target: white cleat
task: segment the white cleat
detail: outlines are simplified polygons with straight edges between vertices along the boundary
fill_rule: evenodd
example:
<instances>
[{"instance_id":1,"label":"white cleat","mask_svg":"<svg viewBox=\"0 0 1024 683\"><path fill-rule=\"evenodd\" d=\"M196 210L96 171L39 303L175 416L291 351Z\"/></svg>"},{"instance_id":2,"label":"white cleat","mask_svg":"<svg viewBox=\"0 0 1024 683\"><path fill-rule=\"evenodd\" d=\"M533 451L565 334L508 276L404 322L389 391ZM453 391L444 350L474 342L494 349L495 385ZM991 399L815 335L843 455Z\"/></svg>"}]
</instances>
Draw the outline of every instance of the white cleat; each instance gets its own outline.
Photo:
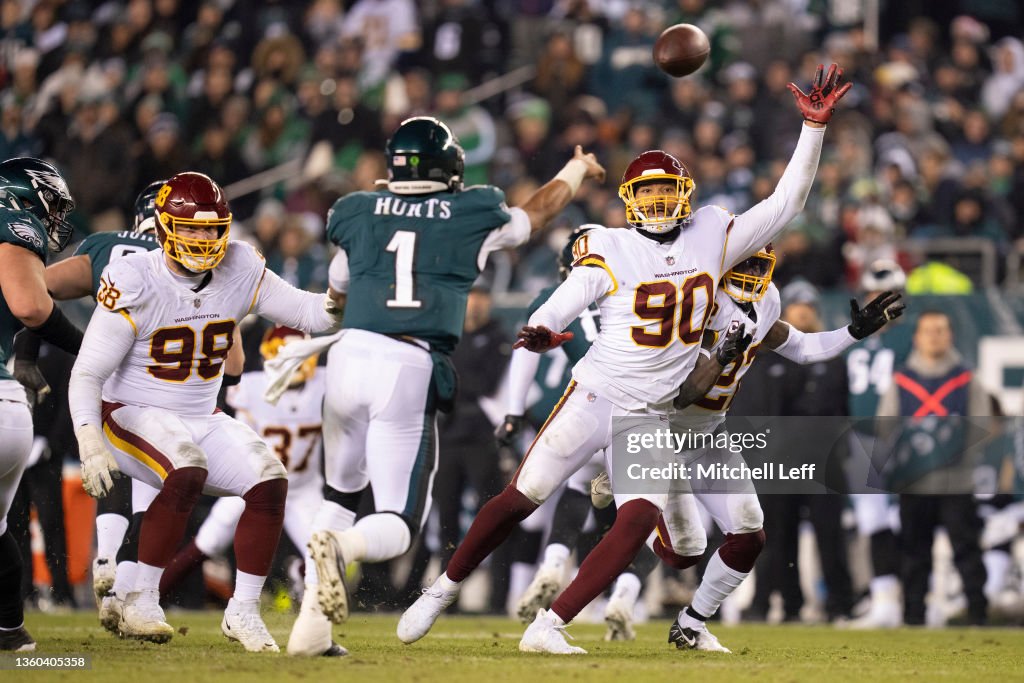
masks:
<instances>
[{"instance_id":1,"label":"white cleat","mask_svg":"<svg viewBox=\"0 0 1024 683\"><path fill-rule=\"evenodd\" d=\"M677 618L670 628L668 642L676 645L677 649L690 649L713 652L732 653L729 649L720 644L717 638L708 631L705 623L685 615Z\"/></svg>"},{"instance_id":2,"label":"white cleat","mask_svg":"<svg viewBox=\"0 0 1024 683\"><path fill-rule=\"evenodd\" d=\"M320 610L315 591L317 587L309 585L305 589L310 598L304 600L298 616L294 624L288 640L287 651L289 655L310 657L324 655L332 648L332 634L331 623L328 619Z\"/></svg>"},{"instance_id":3,"label":"white cleat","mask_svg":"<svg viewBox=\"0 0 1024 683\"><path fill-rule=\"evenodd\" d=\"M903 626L902 613L902 607L896 600L880 598L882 599L873 599L868 612L861 617L850 621L845 624L846 628L853 630L894 629Z\"/></svg>"},{"instance_id":4,"label":"white cleat","mask_svg":"<svg viewBox=\"0 0 1024 683\"><path fill-rule=\"evenodd\" d=\"M96 600L97 607L100 607L102 601L110 592L114 584L116 572L116 559L108 557L97 557L92 563L93 589Z\"/></svg>"},{"instance_id":5,"label":"white cleat","mask_svg":"<svg viewBox=\"0 0 1024 683\"><path fill-rule=\"evenodd\" d=\"M404 644L410 644L424 637L430 630L442 612L457 600L459 593L459 587L447 590L440 586L440 576L430 587L423 589L422 595L403 613L397 627L397 636Z\"/></svg>"},{"instance_id":6,"label":"white cleat","mask_svg":"<svg viewBox=\"0 0 1024 683\"><path fill-rule=\"evenodd\" d=\"M99 620L101 625L108 631L115 635L119 635L119 625L121 621L124 607L124 601L115 594L110 594L102 599L99 609Z\"/></svg>"},{"instance_id":7,"label":"white cleat","mask_svg":"<svg viewBox=\"0 0 1024 683\"><path fill-rule=\"evenodd\" d=\"M613 594L606 606L604 613L604 619L608 628L604 637L605 641L631 641L636 639L636 634L633 628L633 615L635 602L628 599L628 597Z\"/></svg>"},{"instance_id":8,"label":"white cleat","mask_svg":"<svg viewBox=\"0 0 1024 683\"><path fill-rule=\"evenodd\" d=\"M345 573L346 567L339 543L335 537L335 533L328 530L313 532L308 545L318 576L318 596L320 607L328 619L335 624L340 624L347 620L349 613L348 593Z\"/></svg>"},{"instance_id":9,"label":"white cleat","mask_svg":"<svg viewBox=\"0 0 1024 683\"><path fill-rule=\"evenodd\" d=\"M548 609L561 588L564 571L564 564L542 564L538 569L533 579L517 603L516 613L522 623L528 624L533 621L539 609Z\"/></svg>"},{"instance_id":10,"label":"white cleat","mask_svg":"<svg viewBox=\"0 0 1024 683\"><path fill-rule=\"evenodd\" d=\"M523 652L529 652L559 654L587 654L586 649L568 644L566 637L572 638L566 632L566 626L551 612L539 608L535 619L527 628L519 644L519 650Z\"/></svg>"},{"instance_id":11,"label":"white cleat","mask_svg":"<svg viewBox=\"0 0 1024 683\"><path fill-rule=\"evenodd\" d=\"M279 648L260 616L259 600L241 601L231 598L224 614L221 625L222 633L230 640L238 641L250 652L279 652Z\"/></svg>"},{"instance_id":12,"label":"white cleat","mask_svg":"<svg viewBox=\"0 0 1024 683\"><path fill-rule=\"evenodd\" d=\"M118 633L121 637L144 640L157 643L165 643L170 641L173 636L174 630L165 620L165 615L159 604L159 590L152 589L128 593L124 602L119 623L117 627Z\"/></svg>"}]
</instances>

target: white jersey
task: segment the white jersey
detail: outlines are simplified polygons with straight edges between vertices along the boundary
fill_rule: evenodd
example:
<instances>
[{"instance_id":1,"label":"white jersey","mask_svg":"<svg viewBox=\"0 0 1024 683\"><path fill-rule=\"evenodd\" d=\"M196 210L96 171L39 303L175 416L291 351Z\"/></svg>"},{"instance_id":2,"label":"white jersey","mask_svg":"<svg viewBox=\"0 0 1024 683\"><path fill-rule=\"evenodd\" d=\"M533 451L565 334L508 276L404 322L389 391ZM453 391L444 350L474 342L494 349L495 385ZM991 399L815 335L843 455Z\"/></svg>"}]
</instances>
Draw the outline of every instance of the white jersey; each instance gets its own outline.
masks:
<instances>
[{"instance_id":1,"label":"white jersey","mask_svg":"<svg viewBox=\"0 0 1024 683\"><path fill-rule=\"evenodd\" d=\"M602 325L598 338L573 370L573 378L582 385L604 391L612 402L626 409L640 409L670 402L696 362L704 327L710 315L718 281L722 276L724 249L733 217L720 207L704 207L695 213L691 222L674 241L662 244L631 229L595 230L583 235L576 243L574 268L588 266L603 268L615 284L599 302Z\"/></svg>"},{"instance_id":2,"label":"white jersey","mask_svg":"<svg viewBox=\"0 0 1024 683\"><path fill-rule=\"evenodd\" d=\"M102 395L104 401L129 405L160 407L179 415L209 415L215 410L225 359L231 346L236 325L253 307L265 273L264 260L253 247L243 242L230 242L227 253L202 287L174 275L166 264L163 250L127 255L110 263L102 275L97 301L109 310L118 311L131 322L136 337L126 356L104 385Z\"/></svg>"},{"instance_id":3,"label":"white jersey","mask_svg":"<svg viewBox=\"0 0 1024 683\"><path fill-rule=\"evenodd\" d=\"M708 326L716 333L715 342L710 350L713 355L723 344L728 331L739 324L745 324L745 333L753 335L752 340L743 356L733 361L723 369L716 383L704 396L682 410L683 420L679 423L695 431L711 431L722 422L745 374L760 351L761 344L774 324L779 320L781 313L781 301L778 289L771 282L764 297L756 303L748 304L750 312L720 289L716 296L713 316Z\"/></svg>"},{"instance_id":4,"label":"white jersey","mask_svg":"<svg viewBox=\"0 0 1024 683\"><path fill-rule=\"evenodd\" d=\"M326 375L324 367L317 367L313 375L303 384L285 391L275 406L262 398L269 381L264 371L243 373L238 385L228 388L227 403L236 410L236 418L246 423L263 438L287 468L290 492L305 485L321 486L322 439L321 434L323 401L326 389Z\"/></svg>"}]
</instances>

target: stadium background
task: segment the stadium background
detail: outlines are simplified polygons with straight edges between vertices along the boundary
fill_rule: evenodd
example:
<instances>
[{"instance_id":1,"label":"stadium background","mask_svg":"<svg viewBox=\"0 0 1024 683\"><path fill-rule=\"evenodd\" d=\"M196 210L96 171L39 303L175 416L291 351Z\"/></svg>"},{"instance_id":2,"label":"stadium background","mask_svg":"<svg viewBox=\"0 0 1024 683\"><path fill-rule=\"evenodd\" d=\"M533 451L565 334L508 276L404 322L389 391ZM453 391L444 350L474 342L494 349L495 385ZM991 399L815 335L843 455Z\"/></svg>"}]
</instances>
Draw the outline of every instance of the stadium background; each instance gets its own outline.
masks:
<instances>
[{"instance_id":1,"label":"stadium background","mask_svg":"<svg viewBox=\"0 0 1024 683\"><path fill-rule=\"evenodd\" d=\"M324 216L334 199L386 175L382 147L389 132L407 115L436 114L450 124L467 150L466 183L491 182L505 189L511 205L557 171L577 143L596 153L610 174L604 186L587 185L551 228L518 253L501 253L487 274L498 316L512 333L533 295L556 278L555 259L571 227L584 222L623 223L616 182L627 162L645 148L662 147L686 161L697 183L696 201L742 210L770 193L794 145L800 120L784 84L805 84L818 62L839 62L854 86L830 128L808 209L774 246L781 255L775 278L781 286L801 278L821 289L826 326L842 325L863 266L879 258L894 258L909 271L910 312L937 306L952 313L959 347L1011 415L1021 413L1024 354L1013 341L1024 319L1024 277L1019 272L1024 240L1024 9L1014 0L910 2L875 0L484 1L320 0L312 2L221 0L130 0L126 2L4 0L0 6L0 158L32 154L54 160L75 196L77 236L130 226L133 197L149 182L185 169L207 172L228 190L234 213L233 236L258 243L273 270L300 287L319 291L327 285ZM670 80L650 63L650 49L661 28L682 21L699 24L712 39L712 57L696 76ZM89 309L80 303L71 307L83 322ZM254 343L248 358L258 365Z\"/></svg>"}]
</instances>

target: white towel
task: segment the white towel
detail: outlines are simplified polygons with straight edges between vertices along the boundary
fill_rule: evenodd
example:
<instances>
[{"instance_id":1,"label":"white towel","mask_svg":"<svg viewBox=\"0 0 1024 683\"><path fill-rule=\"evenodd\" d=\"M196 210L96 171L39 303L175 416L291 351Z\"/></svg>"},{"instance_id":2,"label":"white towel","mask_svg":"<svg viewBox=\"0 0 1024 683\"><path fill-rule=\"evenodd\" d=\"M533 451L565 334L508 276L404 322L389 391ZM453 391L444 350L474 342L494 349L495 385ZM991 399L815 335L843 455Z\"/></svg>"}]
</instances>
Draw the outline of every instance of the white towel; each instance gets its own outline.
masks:
<instances>
[{"instance_id":1,"label":"white towel","mask_svg":"<svg viewBox=\"0 0 1024 683\"><path fill-rule=\"evenodd\" d=\"M291 379L305 360L311 356L325 351L342 337L346 330L341 330L335 334L307 339L291 339L282 345L275 357L264 362L264 369L268 379L268 385L264 393L264 399L273 405L277 403L281 396L288 388Z\"/></svg>"}]
</instances>

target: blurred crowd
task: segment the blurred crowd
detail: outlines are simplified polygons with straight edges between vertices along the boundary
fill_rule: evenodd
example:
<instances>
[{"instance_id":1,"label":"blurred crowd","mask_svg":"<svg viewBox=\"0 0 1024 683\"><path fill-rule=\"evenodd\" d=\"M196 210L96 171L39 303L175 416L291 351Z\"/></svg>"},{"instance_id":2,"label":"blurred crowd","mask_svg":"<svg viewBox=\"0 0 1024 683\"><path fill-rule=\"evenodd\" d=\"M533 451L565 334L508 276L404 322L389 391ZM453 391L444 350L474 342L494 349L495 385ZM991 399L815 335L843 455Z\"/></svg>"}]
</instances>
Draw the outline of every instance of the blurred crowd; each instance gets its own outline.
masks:
<instances>
[{"instance_id":1,"label":"blurred crowd","mask_svg":"<svg viewBox=\"0 0 1024 683\"><path fill-rule=\"evenodd\" d=\"M839 62L855 86L833 127L808 209L778 245L780 282L801 276L824 288L854 283L864 263L892 256L911 269L934 256L935 238L979 238L994 246L1000 280L1006 257L1024 240L1024 42L1024 8L1012 1L984 3L961 15L960 2L883 3L879 36L867 30L860 3L788 0L522 0L314 0L310 2L223 0L4 0L0 5L0 156L37 155L52 158L70 181L80 233L124 228L137 190L183 169L207 172L229 190L239 232L261 244L272 265L298 286L325 286L324 215L336 196L369 187L386 172L381 151L388 134L406 116L433 112L449 123L466 147L466 183L492 182L506 189L511 204L559 169L576 143L596 152L611 174L604 188L587 188L559 223L623 223L616 179L633 155L660 146L684 160L697 180L697 201L742 210L770 193L800 130L786 83L807 84L818 63ZM665 25L694 22L708 33L713 48L707 64L693 77L672 80L652 66L650 48ZM553 278L551 250L541 237L529 250L503 263L495 288L535 292ZM942 282L922 281L922 291L965 291L980 282L978 265L962 258ZM549 242L562 245L557 227Z\"/></svg>"}]
</instances>

